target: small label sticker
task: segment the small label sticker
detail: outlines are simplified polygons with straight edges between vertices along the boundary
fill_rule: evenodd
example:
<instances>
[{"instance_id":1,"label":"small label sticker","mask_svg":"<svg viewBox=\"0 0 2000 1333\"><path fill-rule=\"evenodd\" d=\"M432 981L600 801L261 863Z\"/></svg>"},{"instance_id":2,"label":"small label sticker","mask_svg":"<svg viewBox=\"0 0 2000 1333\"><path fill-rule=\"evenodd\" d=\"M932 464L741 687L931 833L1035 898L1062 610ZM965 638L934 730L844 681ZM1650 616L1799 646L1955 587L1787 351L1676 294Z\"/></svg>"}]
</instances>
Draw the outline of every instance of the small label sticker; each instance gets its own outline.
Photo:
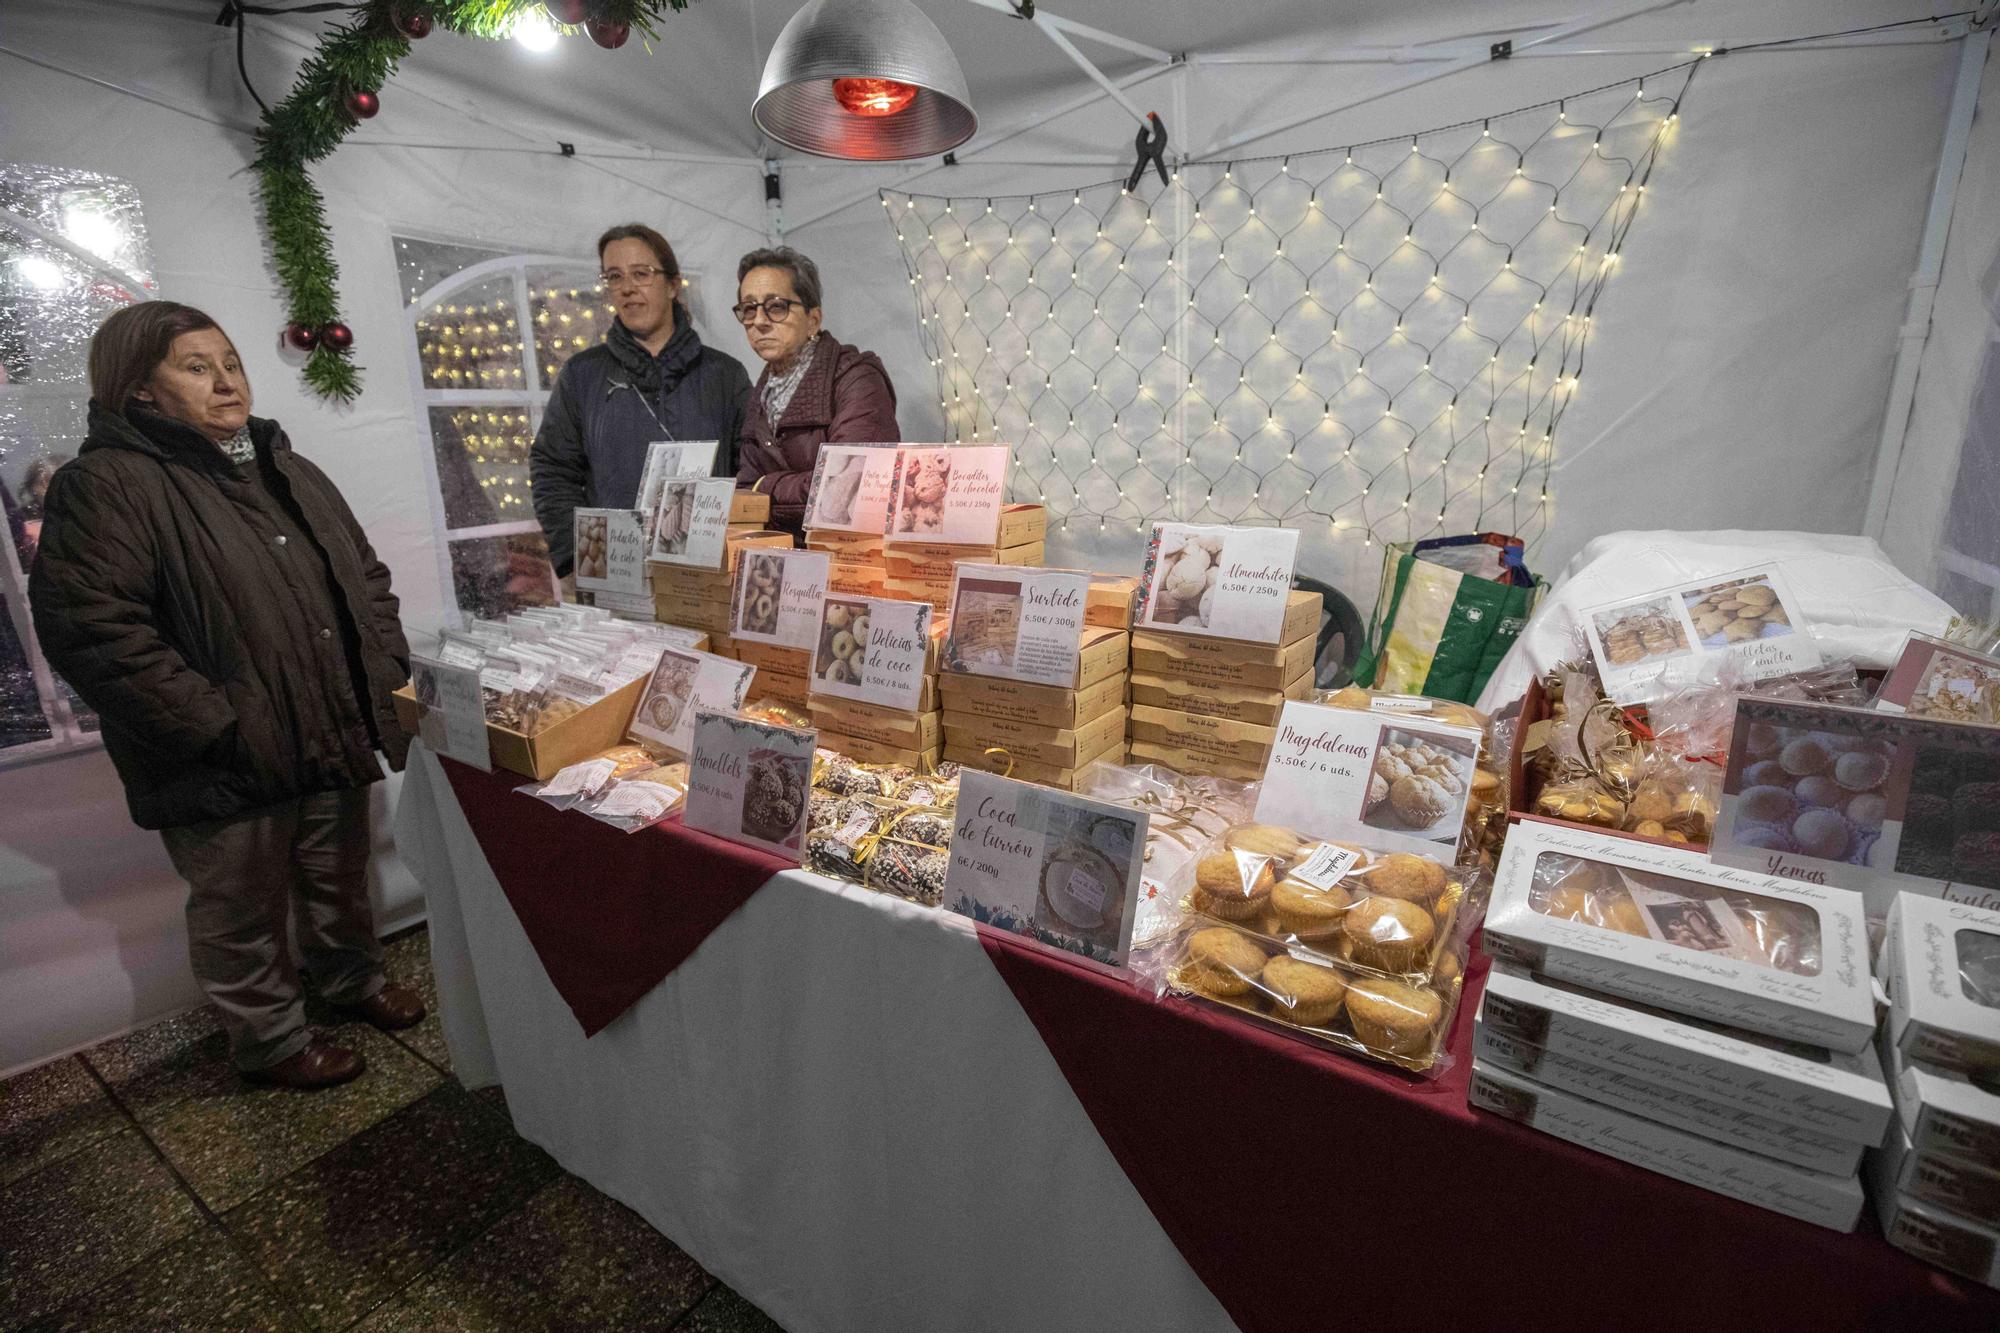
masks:
<instances>
[{"instance_id":1,"label":"small label sticker","mask_svg":"<svg viewBox=\"0 0 2000 1333\"><path fill-rule=\"evenodd\" d=\"M1072 899L1092 912L1101 912L1106 899L1105 888L1096 876L1081 868L1073 867L1069 870L1065 891Z\"/></svg>"},{"instance_id":2,"label":"small label sticker","mask_svg":"<svg viewBox=\"0 0 2000 1333\"><path fill-rule=\"evenodd\" d=\"M1430 713L1433 709L1433 701L1427 697L1403 695L1399 696L1377 696L1370 699L1370 711L1392 713Z\"/></svg>"},{"instance_id":3,"label":"small label sticker","mask_svg":"<svg viewBox=\"0 0 2000 1333\"><path fill-rule=\"evenodd\" d=\"M595 796L616 769L615 761L608 759L595 759L572 765L558 772L538 794L545 797Z\"/></svg>"},{"instance_id":4,"label":"small label sticker","mask_svg":"<svg viewBox=\"0 0 2000 1333\"><path fill-rule=\"evenodd\" d=\"M871 830L875 822L872 816L864 812L851 816L839 829L834 836L837 841L851 848L858 849L862 840Z\"/></svg>"},{"instance_id":5,"label":"small label sticker","mask_svg":"<svg viewBox=\"0 0 2000 1333\"><path fill-rule=\"evenodd\" d=\"M1324 890L1331 888L1350 872L1359 859L1360 852L1326 843L1315 848L1312 854L1289 872L1289 877L1303 882L1317 889Z\"/></svg>"}]
</instances>

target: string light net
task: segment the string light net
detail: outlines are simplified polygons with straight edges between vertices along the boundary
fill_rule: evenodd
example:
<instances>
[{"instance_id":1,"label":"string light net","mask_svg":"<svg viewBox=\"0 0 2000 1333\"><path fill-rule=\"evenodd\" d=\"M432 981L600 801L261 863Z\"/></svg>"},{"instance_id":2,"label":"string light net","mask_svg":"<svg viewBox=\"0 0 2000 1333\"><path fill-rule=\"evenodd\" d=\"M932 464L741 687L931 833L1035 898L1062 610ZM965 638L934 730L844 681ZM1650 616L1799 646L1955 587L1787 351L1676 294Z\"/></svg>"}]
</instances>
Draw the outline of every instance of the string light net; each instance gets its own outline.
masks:
<instances>
[{"instance_id":1,"label":"string light net","mask_svg":"<svg viewBox=\"0 0 2000 1333\"><path fill-rule=\"evenodd\" d=\"M1164 188L1151 176L1129 194L1119 181L1032 195L947 197L884 192L882 200L904 254L949 439L1013 444L1012 499L1045 504L1065 559L1134 555L1154 520L1286 525L1302 529L1300 569L1359 596L1376 582L1384 544L1450 533L1501 530L1532 542L1548 529L1557 426L1578 391L1594 310L1638 211L1652 167L1671 137L1695 62L1546 104L1398 138L1283 156L1182 164Z\"/></svg>"}]
</instances>

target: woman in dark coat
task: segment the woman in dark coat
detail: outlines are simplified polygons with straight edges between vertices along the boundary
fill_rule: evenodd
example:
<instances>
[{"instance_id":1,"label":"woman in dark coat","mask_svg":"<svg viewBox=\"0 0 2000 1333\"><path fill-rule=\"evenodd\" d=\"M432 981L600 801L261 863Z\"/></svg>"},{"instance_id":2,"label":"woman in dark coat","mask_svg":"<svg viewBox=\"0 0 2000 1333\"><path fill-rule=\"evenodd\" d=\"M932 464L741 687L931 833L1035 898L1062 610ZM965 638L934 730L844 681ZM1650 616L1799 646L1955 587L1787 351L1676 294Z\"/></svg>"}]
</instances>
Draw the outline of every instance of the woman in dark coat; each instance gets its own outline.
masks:
<instances>
[{"instance_id":1,"label":"woman in dark coat","mask_svg":"<svg viewBox=\"0 0 2000 1333\"><path fill-rule=\"evenodd\" d=\"M294 450L276 422L250 417L251 392L233 344L208 315L181 304L153 300L110 315L91 341L89 431L78 457L58 470L50 485L30 591L35 628L49 662L96 712L136 824L161 831L171 860L191 889L187 912L192 968L218 1012L238 1068L253 1080L312 1089L350 1080L365 1068L361 1055L318 1039L304 1024L300 985L285 941L290 914L315 988L330 1002L386 1029L410 1027L424 1016L415 991L385 982L367 894L368 786L383 776L378 749L399 768L406 748L389 697L408 677L408 653L388 575L334 484Z\"/></svg>"},{"instance_id":2,"label":"woman in dark coat","mask_svg":"<svg viewBox=\"0 0 2000 1333\"><path fill-rule=\"evenodd\" d=\"M837 341L823 330L819 271L810 259L788 248L751 251L739 262L739 296L734 311L752 347L766 365L753 390L738 447L737 485L772 495L773 526L800 533L819 447L825 443L899 443L895 392L877 355Z\"/></svg>"}]
</instances>

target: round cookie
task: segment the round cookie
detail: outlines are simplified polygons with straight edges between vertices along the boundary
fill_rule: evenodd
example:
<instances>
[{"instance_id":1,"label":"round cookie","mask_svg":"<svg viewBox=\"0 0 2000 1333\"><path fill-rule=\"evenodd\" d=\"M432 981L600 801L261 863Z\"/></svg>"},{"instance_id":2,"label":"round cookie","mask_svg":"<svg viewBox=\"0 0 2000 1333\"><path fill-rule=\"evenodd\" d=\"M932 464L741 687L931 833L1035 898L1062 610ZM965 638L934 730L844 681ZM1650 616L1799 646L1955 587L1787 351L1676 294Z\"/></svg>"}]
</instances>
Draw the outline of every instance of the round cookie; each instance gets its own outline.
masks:
<instances>
[{"instance_id":1,"label":"round cookie","mask_svg":"<svg viewBox=\"0 0 2000 1333\"><path fill-rule=\"evenodd\" d=\"M1261 912L1275 882L1271 861L1263 857L1224 850L1209 853L1197 863L1194 903L1197 910L1230 920L1244 920Z\"/></svg>"},{"instance_id":2,"label":"round cookie","mask_svg":"<svg viewBox=\"0 0 2000 1333\"><path fill-rule=\"evenodd\" d=\"M1799 800L1809 806L1826 807L1835 807L1843 803L1849 794L1828 774L1817 774L1800 779L1794 790Z\"/></svg>"},{"instance_id":3,"label":"round cookie","mask_svg":"<svg viewBox=\"0 0 2000 1333\"><path fill-rule=\"evenodd\" d=\"M1228 927L1210 927L1194 932L1188 939L1185 956L1180 969L1181 979L1188 985L1207 994L1217 996L1241 996L1251 991L1252 979L1260 975L1267 959L1263 949L1248 936Z\"/></svg>"},{"instance_id":4,"label":"round cookie","mask_svg":"<svg viewBox=\"0 0 2000 1333\"><path fill-rule=\"evenodd\" d=\"M1826 772L1832 766L1832 757L1826 747L1815 737L1805 736L1788 742L1780 753L1779 761L1786 772L1795 777L1804 777Z\"/></svg>"},{"instance_id":5,"label":"round cookie","mask_svg":"<svg viewBox=\"0 0 2000 1333\"><path fill-rule=\"evenodd\" d=\"M1342 924L1342 935L1354 963L1388 972L1410 972L1420 967L1436 931L1435 921L1427 910L1415 903L1391 897L1371 897L1350 908Z\"/></svg>"},{"instance_id":6,"label":"round cookie","mask_svg":"<svg viewBox=\"0 0 2000 1333\"><path fill-rule=\"evenodd\" d=\"M1802 813L1793 823L1791 833L1800 854L1822 859L1839 860L1846 856L1852 844L1853 834L1843 817L1834 810L1817 808Z\"/></svg>"},{"instance_id":7,"label":"round cookie","mask_svg":"<svg viewBox=\"0 0 2000 1333\"><path fill-rule=\"evenodd\" d=\"M1330 1024L1340 1011L1347 986L1340 974L1332 969L1281 954L1272 957L1263 965L1262 980L1271 1014L1302 1026L1318 1027Z\"/></svg>"},{"instance_id":8,"label":"round cookie","mask_svg":"<svg viewBox=\"0 0 2000 1333\"><path fill-rule=\"evenodd\" d=\"M1287 879L1276 885L1269 896L1279 932L1301 940L1322 940L1338 936L1344 919L1353 901L1352 895L1338 884L1323 891L1297 880Z\"/></svg>"},{"instance_id":9,"label":"round cookie","mask_svg":"<svg viewBox=\"0 0 2000 1333\"><path fill-rule=\"evenodd\" d=\"M1448 881L1444 867L1426 857L1410 853L1397 852L1385 855L1372 866L1362 881L1371 896L1398 898L1420 903L1430 901L1443 891Z\"/></svg>"},{"instance_id":10,"label":"round cookie","mask_svg":"<svg viewBox=\"0 0 2000 1333\"><path fill-rule=\"evenodd\" d=\"M1879 786L1888 774L1889 766L1887 758L1877 753L1856 751L1840 754L1834 763L1833 778L1838 785L1850 792L1866 792Z\"/></svg>"},{"instance_id":11,"label":"round cookie","mask_svg":"<svg viewBox=\"0 0 2000 1333\"><path fill-rule=\"evenodd\" d=\"M1345 999L1346 1012L1355 1036L1369 1049L1393 1055L1416 1055L1424 1052L1442 1015L1443 1004L1438 996L1422 988L1387 979L1356 978L1349 983Z\"/></svg>"}]
</instances>

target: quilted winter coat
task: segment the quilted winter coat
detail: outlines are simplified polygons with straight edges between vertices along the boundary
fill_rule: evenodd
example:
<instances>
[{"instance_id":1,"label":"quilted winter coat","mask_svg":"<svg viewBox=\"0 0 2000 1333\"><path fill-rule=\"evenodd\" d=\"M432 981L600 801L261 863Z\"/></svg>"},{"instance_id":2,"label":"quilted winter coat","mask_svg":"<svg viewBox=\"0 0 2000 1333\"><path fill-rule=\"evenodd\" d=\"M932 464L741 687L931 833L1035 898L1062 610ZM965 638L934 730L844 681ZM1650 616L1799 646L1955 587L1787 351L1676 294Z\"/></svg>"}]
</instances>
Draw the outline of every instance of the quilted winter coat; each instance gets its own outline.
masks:
<instances>
[{"instance_id":1,"label":"quilted winter coat","mask_svg":"<svg viewBox=\"0 0 2000 1333\"><path fill-rule=\"evenodd\" d=\"M737 480L739 487L754 486L772 496L773 527L800 532L819 448L824 443L899 443L895 391L877 355L837 341L822 330L811 364L775 425L766 418L762 396L770 374L767 366L753 389L739 442Z\"/></svg>"},{"instance_id":2,"label":"quilted winter coat","mask_svg":"<svg viewBox=\"0 0 2000 1333\"><path fill-rule=\"evenodd\" d=\"M30 590L34 626L48 661L100 717L105 746L123 781L134 822L152 830L222 818L287 798L363 785L381 778L378 747L400 768L409 741L395 721L390 695L408 679L408 653L388 572L330 479L295 451L276 422L252 417L248 428L273 477L268 493L254 460L240 468L204 437L186 426L135 407L129 419L91 402L88 440L52 480ZM271 498L290 511L287 523L272 520Z\"/></svg>"}]
</instances>

